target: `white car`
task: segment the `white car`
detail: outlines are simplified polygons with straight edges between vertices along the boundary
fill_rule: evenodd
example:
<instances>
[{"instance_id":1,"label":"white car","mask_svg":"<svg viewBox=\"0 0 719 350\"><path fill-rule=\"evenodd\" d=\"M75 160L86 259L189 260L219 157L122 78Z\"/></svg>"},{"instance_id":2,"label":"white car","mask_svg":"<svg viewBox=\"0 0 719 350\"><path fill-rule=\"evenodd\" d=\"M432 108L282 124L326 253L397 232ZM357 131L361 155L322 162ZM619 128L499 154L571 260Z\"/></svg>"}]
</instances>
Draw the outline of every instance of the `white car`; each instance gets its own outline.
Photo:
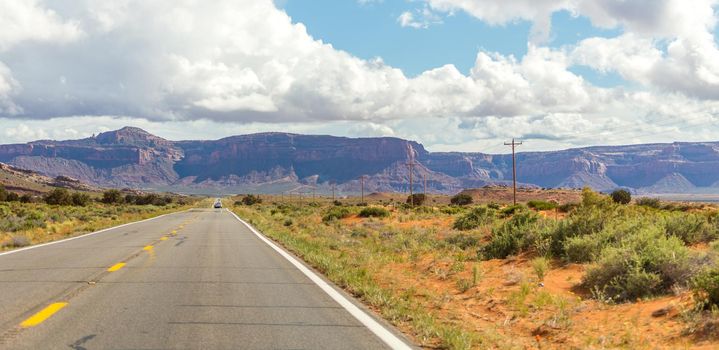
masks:
<instances>
[{"instance_id":1,"label":"white car","mask_svg":"<svg viewBox=\"0 0 719 350\"><path fill-rule=\"evenodd\" d=\"M216 201L214 204L214 208L222 208L222 204L221 201Z\"/></svg>"}]
</instances>

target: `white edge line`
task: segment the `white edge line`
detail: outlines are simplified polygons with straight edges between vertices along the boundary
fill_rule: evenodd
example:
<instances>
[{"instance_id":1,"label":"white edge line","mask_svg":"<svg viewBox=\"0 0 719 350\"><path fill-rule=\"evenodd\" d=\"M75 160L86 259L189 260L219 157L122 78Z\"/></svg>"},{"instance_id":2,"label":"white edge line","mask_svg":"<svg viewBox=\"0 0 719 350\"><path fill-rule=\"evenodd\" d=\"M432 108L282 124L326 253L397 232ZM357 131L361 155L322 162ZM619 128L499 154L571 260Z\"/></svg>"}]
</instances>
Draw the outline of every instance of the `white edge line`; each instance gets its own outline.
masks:
<instances>
[{"instance_id":1,"label":"white edge line","mask_svg":"<svg viewBox=\"0 0 719 350\"><path fill-rule=\"evenodd\" d=\"M137 224L156 219L169 215L174 214L185 212L190 210L194 208L192 208L182 211L169 213L146 219L140 221L136 221L119 225L107 228L97 231L77 236L55 241L34 245L27 247L17 249L6 252L0 253L0 256L8 255L24 251L42 247L66 242L91 236L108 231L124 227L131 225Z\"/></svg>"},{"instance_id":2,"label":"white edge line","mask_svg":"<svg viewBox=\"0 0 719 350\"><path fill-rule=\"evenodd\" d=\"M260 239L280 254L318 286L335 301L338 303L367 328L384 342L393 349L412 349L412 348L366 313L351 302L316 274L288 253L255 229L250 225L230 210L226 208L233 216L248 228Z\"/></svg>"}]
</instances>

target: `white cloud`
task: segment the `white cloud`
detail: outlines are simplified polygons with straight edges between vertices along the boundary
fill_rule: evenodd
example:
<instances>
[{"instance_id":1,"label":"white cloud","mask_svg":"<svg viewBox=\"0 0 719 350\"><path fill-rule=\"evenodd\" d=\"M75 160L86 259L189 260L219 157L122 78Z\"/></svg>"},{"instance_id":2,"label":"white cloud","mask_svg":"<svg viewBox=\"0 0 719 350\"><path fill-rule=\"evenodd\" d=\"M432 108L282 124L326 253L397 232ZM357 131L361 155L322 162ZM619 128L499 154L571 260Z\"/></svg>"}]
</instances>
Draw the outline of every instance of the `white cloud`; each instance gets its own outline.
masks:
<instances>
[{"instance_id":1,"label":"white cloud","mask_svg":"<svg viewBox=\"0 0 719 350\"><path fill-rule=\"evenodd\" d=\"M79 38L83 33L76 23L69 21L65 21L58 16L56 12L42 7L37 0L4 0L0 2L0 29L0 51L6 50L16 44L25 41L42 41L60 43L70 42Z\"/></svg>"},{"instance_id":2,"label":"white cloud","mask_svg":"<svg viewBox=\"0 0 719 350\"><path fill-rule=\"evenodd\" d=\"M588 17L595 25L609 28L622 27L625 33L617 38L587 38L576 47L574 62L592 67L604 72L616 71L626 79L640 83L650 88L671 92L679 92L695 97L707 99L719 99L719 50L713 33L717 23L717 14L713 8L719 4L719 0L589 0L585 1L571 0L523 0L510 2L499 0L425 0L433 10L447 12L464 11L490 24L501 25L519 20L526 20L533 23L532 43L540 44L549 38L551 27L551 17L554 12L565 10L574 14Z\"/></svg>"},{"instance_id":3,"label":"white cloud","mask_svg":"<svg viewBox=\"0 0 719 350\"><path fill-rule=\"evenodd\" d=\"M643 130L659 133L675 130L660 121L709 123L719 116L719 62L715 40L704 35L717 21L704 10L715 2L700 0L695 4L700 10L679 8L676 1L642 2L652 14L632 10L628 1L608 0L575 1L523 0L510 2L494 0L429 0L398 22L421 28L442 20L436 14L463 10L491 24L501 25L518 20L533 21L535 38L522 58L480 51L468 76L451 64L428 70L411 79L379 59L362 60L311 37L302 24L295 24L269 0L220 0L213 2L159 0L155 1L123 0L108 2L59 0L22 2L0 3L32 9L29 13L42 14L56 38L43 34L13 34L11 39L0 39L6 49L0 55L0 115L17 119L0 119L1 128L13 131L13 141L37 136L19 129L19 118L33 130L45 130L43 123L56 126L43 131L50 137L81 135L131 124L187 136L199 132L209 136L272 130L349 135L394 135L417 139L439 147L475 147L490 139L524 135L556 145L615 142L631 136L643 140ZM615 38L588 38L574 46L554 50L540 44L551 30L551 13L564 9L590 18L596 25L625 28L625 33ZM597 88L569 70L579 63L607 73L614 71L642 86L638 91ZM676 137L698 135L695 131L673 133ZM619 126L621 133L605 132Z\"/></svg>"},{"instance_id":4,"label":"white cloud","mask_svg":"<svg viewBox=\"0 0 719 350\"><path fill-rule=\"evenodd\" d=\"M416 10L416 15L409 11L405 11L397 18L397 22L403 27L408 27L416 29L425 29L434 24L442 24L442 18L436 14L427 6L424 7Z\"/></svg>"},{"instance_id":5,"label":"white cloud","mask_svg":"<svg viewBox=\"0 0 719 350\"><path fill-rule=\"evenodd\" d=\"M9 68L0 61L0 115L4 114L7 115L16 115L22 112L22 109L13 102L12 96L18 93L19 89L19 84L13 77Z\"/></svg>"}]
</instances>

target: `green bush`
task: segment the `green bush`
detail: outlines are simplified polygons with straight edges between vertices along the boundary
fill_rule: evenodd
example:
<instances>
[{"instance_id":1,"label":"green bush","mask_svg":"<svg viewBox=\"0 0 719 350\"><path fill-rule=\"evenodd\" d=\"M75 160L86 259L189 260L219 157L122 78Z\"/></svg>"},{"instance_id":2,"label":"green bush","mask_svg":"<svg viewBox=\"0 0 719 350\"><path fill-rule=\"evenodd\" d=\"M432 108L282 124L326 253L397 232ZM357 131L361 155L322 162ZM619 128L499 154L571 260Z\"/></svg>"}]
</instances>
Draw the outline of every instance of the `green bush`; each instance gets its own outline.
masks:
<instances>
[{"instance_id":1,"label":"green bush","mask_svg":"<svg viewBox=\"0 0 719 350\"><path fill-rule=\"evenodd\" d=\"M610 197L593 191L590 188L586 187L582 191L582 200L581 205L586 206L591 206L606 207L613 203Z\"/></svg>"},{"instance_id":2,"label":"green bush","mask_svg":"<svg viewBox=\"0 0 719 350\"><path fill-rule=\"evenodd\" d=\"M464 250L465 249L478 246L480 242L477 236L462 233L447 237L445 240L447 243L458 247Z\"/></svg>"},{"instance_id":3,"label":"green bush","mask_svg":"<svg viewBox=\"0 0 719 350\"><path fill-rule=\"evenodd\" d=\"M691 287L693 292L694 298L698 308L706 309L710 309L714 307L719 307L719 268L715 268L706 270L699 273L691 280Z\"/></svg>"},{"instance_id":4,"label":"green bush","mask_svg":"<svg viewBox=\"0 0 719 350\"><path fill-rule=\"evenodd\" d=\"M688 249L678 238L671 236L667 237L661 227L648 225L639 228L639 231L625 236L618 244L606 246L599 254L597 264L589 268L584 278L582 284L591 290L597 290L616 301L623 301L661 294L668 292L673 285L685 283L691 277L692 269L690 262Z\"/></svg>"},{"instance_id":5,"label":"green bush","mask_svg":"<svg viewBox=\"0 0 719 350\"><path fill-rule=\"evenodd\" d=\"M101 200L103 203L110 204L114 204L121 203L123 202L123 198L121 192L115 189L111 189L103 192L103 196Z\"/></svg>"},{"instance_id":6,"label":"green bush","mask_svg":"<svg viewBox=\"0 0 719 350\"><path fill-rule=\"evenodd\" d=\"M5 188L1 183L0 185L0 202L2 202L6 201L7 197L7 192Z\"/></svg>"},{"instance_id":7,"label":"green bush","mask_svg":"<svg viewBox=\"0 0 719 350\"><path fill-rule=\"evenodd\" d=\"M464 193L460 193L450 198L452 199L449 201L454 205L463 206L468 205L473 203L473 199L471 195Z\"/></svg>"},{"instance_id":8,"label":"green bush","mask_svg":"<svg viewBox=\"0 0 719 350\"><path fill-rule=\"evenodd\" d=\"M72 205L72 197L70 193L66 189L62 188L56 188L44 196L44 200L47 204L54 205Z\"/></svg>"},{"instance_id":9,"label":"green bush","mask_svg":"<svg viewBox=\"0 0 719 350\"><path fill-rule=\"evenodd\" d=\"M370 217L387 217L391 214L390 213L389 211L383 208L379 207L365 207L359 212L358 216L361 217L365 218Z\"/></svg>"},{"instance_id":10,"label":"green bush","mask_svg":"<svg viewBox=\"0 0 719 350\"><path fill-rule=\"evenodd\" d=\"M459 207L453 206L444 206L446 207L441 207L440 212L446 214L452 215L460 213L464 211L464 209Z\"/></svg>"},{"instance_id":11,"label":"green bush","mask_svg":"<svg viewBox=\"0 0 719 350\"><path fill-rule=\"evenodd\" d=\"M7 192L6 199L6 201L10 202L14 202L19 201L20 197L17 193L13 192Z\"/></svg>"},{"instance_id":12,"label":"green bush","mask_svg":"<svg viewBox=\"0 0 719 350\"><path fill-rule=\"evenodd\" d=\"M702 242L709 242L719 238L719 232L718 228L710 224L707 216L698 214L688 213L672 213L667 216L664 226L667 234L679 238L687 244L694 244Z\"/></svg>"},{"instance_id":13,"label":"green bush","mask_svg":"<svg viewBox=\"0 0 719 350\"><path fill-rule=\"evenodd\" d=\"M661 202L658 198L654 198L644 197L636 200L636 204L640 206L648 207L656 209L660 209L662 205L661 206Z\"/></svg>"},{"instance_id":14,"label":"green bush","mask_svg":"<svg viewBox=\"0 0 719 350\"><path fill-rule=\"evenodd\" d=\"M575 203L566 203L558 206L558 210L563 213L568 213L577 208L579 204Z\"/></svg>"},{"instance_id":15,"label":"green bush","mask_svg":"<svg viewBox=\"0 0 719 350\"><path fill-rule=\"evenodd\" d=\"M629 204L631 201L631 193L628 191L624 189L620 189L613 191L610 195L614 203L621 204Z\"/></svg>"},{"instance_id":16,"label":"green bush","mask_svg":"<svg viewBox=\"0 0 719 350\"><path fill-rule=\"evenodd\" d=\"M251 194L247 194L249 195L245 195L240 202L244 205L251 206L253 205L262 203L262 199L258 196Z\"/></svg>"},{"instance_id":17,"label":"green bush","mask_svg":"<svg viewBox=\"0 0 719 350\"><path fill-rule=\"evenodd\" d=\"M423 205L425 202L427 198L425 194L421 193L415 193L407 197L406 202L407 204L414 205Z\"/></svg>"},{"instance_id":18,"label":"green bush","mask_svg":"<svg viewBox=\"0 0 719 350\"><path fill-rule=\"evenodd\" d=\"M532 200L527 203L527 207L542 211L547 210L552 210L556 208L557 208L557 204L558 203L539 200Z\"/></svg>"},{"instance_id":19,"label":"green bush","mask_svg":"<svg viewBox=\"0 0 719 350\"><path fill-rule=\"evenodd\" d=\"M77 206L86 206L90 203L91 199L92 198L88 195L83 193L73 193L71 196L72 205Z\"/></svg>"},{"instance_id":20,"label":"green bush","mask_svg":"<svg viewBox=\"0 0 719 350\"><path fill-rule=\"evenodd\" d=\"M497 228L493 229L491 239L488 244L482 247L479 252L482 258L487 259L503 259L510 255L517 254L521 250L531 246L535 237L537 237L537 232L541 229L538 224L540 219L539 215L533 212L527 211L515 215Z\"/></svg>"},{"instance_id":21,"label":"green bush","mask_svg":"<svg viewBox=\"0 0 719 350\"><path fill-rule=\"evenodd\" d=\"M495 210L489 208L484 206L474 208L469 212L463 215L456 219L453 225L453 228L459 230L470 230L490 223L494 221L495 217Z\"/></svg>"},{"instance_id":22,"label":"green bush","mask_svg":"<svg viewBox=\"0 0 719 350\"><path fill-rule=\"evenodd\" d=\"M503 217L509 217L516 214L517 213L528 210L527 209L527 207L521 204L514 204L516 205L511 205L504 208L500 210L500 216Z\"/></svg>"},{"instance_id":23,"label":"green bush","mask_svg":"<svg viewBox=\"0 0 719 350\"><path fill-rule=\"evenodd\" d=\"M344 207L331 207L325 214L322 219L322 221L326 223L329 222L336 220L342 219L350 216L351 214L350 210L348 208Z\"/></svg>"}]
</instances>

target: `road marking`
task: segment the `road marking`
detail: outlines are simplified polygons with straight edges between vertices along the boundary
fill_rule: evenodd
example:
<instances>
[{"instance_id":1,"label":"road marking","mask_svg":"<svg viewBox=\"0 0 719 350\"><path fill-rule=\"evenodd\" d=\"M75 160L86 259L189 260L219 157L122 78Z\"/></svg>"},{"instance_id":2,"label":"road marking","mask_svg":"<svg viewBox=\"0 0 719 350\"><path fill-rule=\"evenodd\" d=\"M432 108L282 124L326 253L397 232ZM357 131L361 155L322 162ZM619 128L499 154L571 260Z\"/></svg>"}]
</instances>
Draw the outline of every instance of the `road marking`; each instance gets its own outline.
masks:
<instances>
[{"instance_id":1,"label":"road marking","mask_svg":"<svg viewBox=\"0 0 719 350\"><path fill-rule=\"evenodd\" d=\"M176 232L178 231L175 230L171 231L172 236L173 235L176 235L178 233Z\"/></svg>"},{"instance_id":2,"label":"road marking","mask_svg":"<svg viewBox=\"0 0 719 350\"><path fill-rule=\"evenodd\" d=\"M142 223L144 222L161 218L165 216L181 213L189 211L193 209L188 209L183 211L165 214L150 218L134 222L132 222L108 228L93 232L78 236L65 239L31 246L17 249L6 252L0 253L0 256L8 255L18 253L22 251L25 251L51 245L58 244L78 239L85 238L101 233L131 225Z\"/></svg>"},{"instance_id":3,"label":"road marking","mask_svg":"<svg viewBox=\"0 0 719 350\"><path fill-rule=\"evenodd\" d=\"M164 236L159 239L162 241L164 241L168 239L168 237Z\"/></svg>"},{"instance_id":4,"label":"road marking","mask_svg":"<svg viewBox=\"0 0 719 350\"><path fill-rule=\"evenodd\" d=\"M119 270L125 266L127 264L123 263L118 263L114 265L107 269L108 272L114 272Z\"/></svg>"},{"instance_id":5,"label":"road marking","mask_svg":"<svg viewBox=\"0 0 719 350\"><path fill-rule=\"evenodd\" d=\"M152 245L148 245L144 247L143 250L146 251L152 251L154 247Z\"/></svg>"},{"instance_id":6,"label":"road marking","mask_svg":"<svg viewBox=\"0 0 719 350\"><path fill-rule=\"evenodd\" d=\"M45 308L21 323L19 327L25 328L29 328L38 325L69 304L66 302L59 302L51 304Z\"/></svg>"},{"instance_id":7,"label":"road marking","mask_svg":"<svg viewBox=\"0 0 719 350\"><path fill-rule=\"evenodd\" d=\"M231 211L226 209L229 212L239 221L243 224L261 240L267 244L298 269L321 289L379 338L388 345L391 349L405 349L410 350L412 348L369 315L346 298L331 286L324 280L291 255L277 245Z\"/></svg>"}]
</instances>

